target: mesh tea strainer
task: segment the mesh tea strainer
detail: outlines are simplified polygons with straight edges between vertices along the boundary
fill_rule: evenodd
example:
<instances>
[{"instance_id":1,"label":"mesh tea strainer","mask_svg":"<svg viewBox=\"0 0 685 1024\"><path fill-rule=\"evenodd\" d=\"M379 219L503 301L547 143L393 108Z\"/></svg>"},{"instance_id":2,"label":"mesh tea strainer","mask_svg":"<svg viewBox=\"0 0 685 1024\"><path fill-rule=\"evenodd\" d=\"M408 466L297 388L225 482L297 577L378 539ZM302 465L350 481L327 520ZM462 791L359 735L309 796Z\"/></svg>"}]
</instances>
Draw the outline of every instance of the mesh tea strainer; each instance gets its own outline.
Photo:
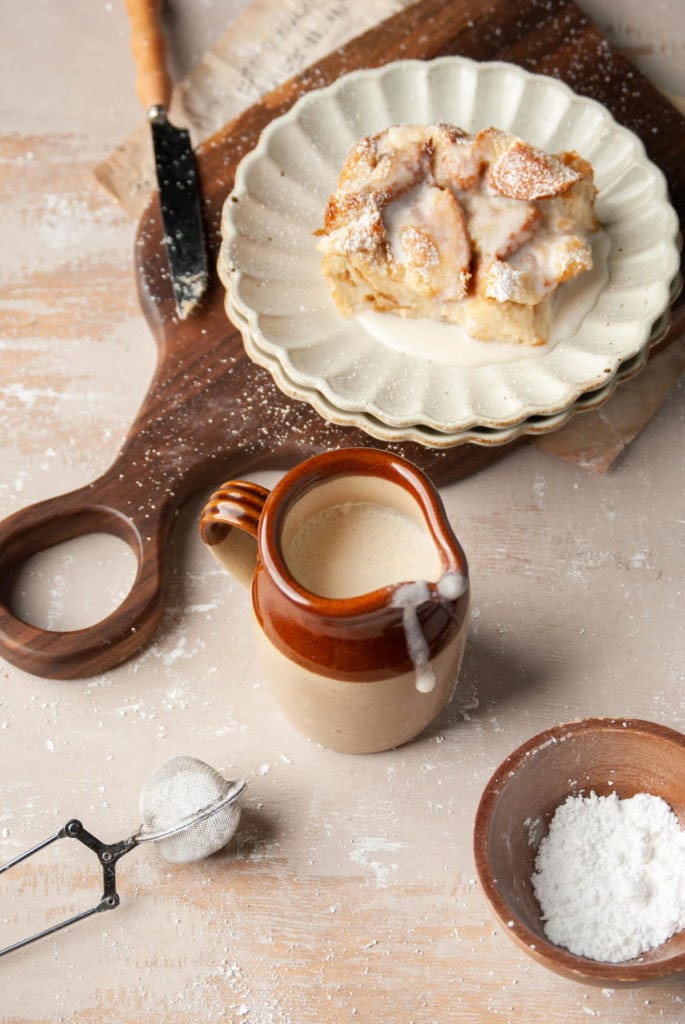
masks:
<instances>
[{"instance_id":1,"label":"mesh tea strainer","mask_svg":"<svg viewBox=\"0 0 685 1024\"><path fill-rule=\"evenodd\" d=\"M0 950L1 956L98 912L113 909L121 902L116 891L115 866L117 861L137 845L152 841L159 843L160 852L169 862L188 863L206 858L227 844L236 831L240 816L237 800L247 785L245 780L226 780L212 767L193 757L177 756L166 761L155 770L141 790L140 799L141 824L138 831L127 839L111 844L104 843L87 831L78 819L72 819L56 833L0 867L0 874L60 838L75 838L95 853L103 869L103 896L97 905Z\"/></svg>"}]
</instances>

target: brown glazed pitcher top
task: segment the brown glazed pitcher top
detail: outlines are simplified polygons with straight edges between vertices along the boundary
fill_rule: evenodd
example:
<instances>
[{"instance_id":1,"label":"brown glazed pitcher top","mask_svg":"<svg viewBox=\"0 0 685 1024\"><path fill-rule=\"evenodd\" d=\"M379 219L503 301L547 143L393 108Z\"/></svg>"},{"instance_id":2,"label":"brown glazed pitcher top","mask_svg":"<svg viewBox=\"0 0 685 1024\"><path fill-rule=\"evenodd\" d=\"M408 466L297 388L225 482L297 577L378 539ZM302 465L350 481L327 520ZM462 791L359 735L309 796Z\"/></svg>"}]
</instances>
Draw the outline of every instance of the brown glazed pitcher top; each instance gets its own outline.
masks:
<instances>
[{"instance_id":1,"label":"brown glazed pitcher top","mask_svg":"<svg viewBox=\"0 0 685 1024\"><path fill-rule=\"evenodd\" d=\"M442 650L463 626L469 607L468 570L465 555L449 525L441 499L430 481L407 460L376 449L350 448L317 455L291 470L269 493L254 484L233 483L216 492L206 507L199 527L204 541L212 546L224 541L231 526L219 515L236 487L244 487L248 495L247 510L242 496L241 527L257 535L257 557L252 583L252 598L255 615L266 636L289 659L314 672L336 679L363 682L396 676L415 667L408 646L403 608L392 602L399 585L394 584L350 598L330 598L311 593L296 581L285 562L282 539L288 518L301 500L318 488L338 481L343 489L368 486L385 488L383 498L409 514L425 528L439 560L443 579L453 576L463 581L458 594L451 597L439 581L426 583L415 611L431 659Z\"/></svg>"}]
</instances>

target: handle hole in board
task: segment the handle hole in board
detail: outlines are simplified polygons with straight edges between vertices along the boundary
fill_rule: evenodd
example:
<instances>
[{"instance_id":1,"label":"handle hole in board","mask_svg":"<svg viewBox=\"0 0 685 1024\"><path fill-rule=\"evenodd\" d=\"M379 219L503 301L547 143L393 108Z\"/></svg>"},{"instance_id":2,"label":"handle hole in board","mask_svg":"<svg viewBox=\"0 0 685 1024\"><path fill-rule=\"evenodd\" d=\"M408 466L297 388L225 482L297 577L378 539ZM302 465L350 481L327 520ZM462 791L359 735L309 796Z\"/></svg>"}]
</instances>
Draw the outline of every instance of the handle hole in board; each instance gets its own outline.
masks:
<instances>
[{"instance_id":1,"label":"handle hole in board","mask_svg":"<svg viewBox=\"0 0 685 1024\"><path fill-rule=\"evenodd\" d=\"M89 627L108 616L125 600L134 582L138 567L137 556L128 543L114 534L94 532L53 545L30 556L10 574L6 587L9 606L17 617L41 629L63 632Z\"/></svg>"}]
</instances>

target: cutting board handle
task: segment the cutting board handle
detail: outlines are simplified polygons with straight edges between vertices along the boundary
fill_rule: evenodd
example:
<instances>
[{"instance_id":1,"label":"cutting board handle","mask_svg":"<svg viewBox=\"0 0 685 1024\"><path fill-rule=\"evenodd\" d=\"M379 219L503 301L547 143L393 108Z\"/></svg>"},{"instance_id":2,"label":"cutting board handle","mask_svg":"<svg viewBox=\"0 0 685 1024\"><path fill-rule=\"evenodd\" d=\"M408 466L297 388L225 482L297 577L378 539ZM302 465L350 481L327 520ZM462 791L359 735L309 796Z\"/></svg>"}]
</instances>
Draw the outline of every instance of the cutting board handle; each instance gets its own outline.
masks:
<instances>
[{"instance_id":1,"label":"cutting board handle","mask_svg":"<svg viewBox=\"0 0 685 1024\"><path fill-rule=\"evenodd\" d=\"M90 485L24 508L0 523L0 577L7 581L33 553L93 532L105 532L124 540L134 552L138 565L136 578L126 598L110 615L91 626L77 630L60 632L43 629L21 620L14 614L8 593L0 594L0 656L28 672L45 677L67 679L93 675L125 660L152 636L162 616L165 578L165 550L168 531L164 523L170 519L167 509L146 504L130 512L121 510L121 492L117 495L113 480L105 477Z\"/></svg>"}]
</instances>

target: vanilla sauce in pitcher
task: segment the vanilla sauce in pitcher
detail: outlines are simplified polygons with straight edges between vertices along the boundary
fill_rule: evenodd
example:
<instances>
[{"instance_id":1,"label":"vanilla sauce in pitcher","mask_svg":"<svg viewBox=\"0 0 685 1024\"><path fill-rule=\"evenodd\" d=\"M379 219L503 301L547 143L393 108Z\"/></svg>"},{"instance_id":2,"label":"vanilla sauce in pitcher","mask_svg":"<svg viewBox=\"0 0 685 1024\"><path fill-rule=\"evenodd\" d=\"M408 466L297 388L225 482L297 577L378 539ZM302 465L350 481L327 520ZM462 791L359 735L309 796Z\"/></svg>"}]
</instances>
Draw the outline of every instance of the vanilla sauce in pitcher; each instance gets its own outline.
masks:
<instances>
[{"instance_id":1,"label":"vanilla sauce in pitcher","mask_svg":"<svg viewBox=\"0 0 685 1024\"><path fill-rule=\"evenodd\" d=\"M468 565L433 483L416 467L404 458L375 448L337 448L310 457L286 472L271 491L246 479L226 481L206 502L200 525L201 536L219 562L250 593L260 671L281 711L304 735L328 748L347 753L368 753L392 749L416 737L444 709L452 698L462 661L468 625Z\"/></svg>"},{"instance_id":2,"label":"vanilla sauce in pitcher","mask_svg":"<svg viewBox=\"0 0 685 1024\"><path fill-rule=\"evenodd\" d=\"M325 507L304 521L289 542L285 557L290 572L300 585L312 593L328 598L343 599L358 596L385 586L413 580L437 581L441 574L441 565L438 554L427 533L409 516L393 508L366 501L349 501Z\"/></svg>"}]
</instances>

